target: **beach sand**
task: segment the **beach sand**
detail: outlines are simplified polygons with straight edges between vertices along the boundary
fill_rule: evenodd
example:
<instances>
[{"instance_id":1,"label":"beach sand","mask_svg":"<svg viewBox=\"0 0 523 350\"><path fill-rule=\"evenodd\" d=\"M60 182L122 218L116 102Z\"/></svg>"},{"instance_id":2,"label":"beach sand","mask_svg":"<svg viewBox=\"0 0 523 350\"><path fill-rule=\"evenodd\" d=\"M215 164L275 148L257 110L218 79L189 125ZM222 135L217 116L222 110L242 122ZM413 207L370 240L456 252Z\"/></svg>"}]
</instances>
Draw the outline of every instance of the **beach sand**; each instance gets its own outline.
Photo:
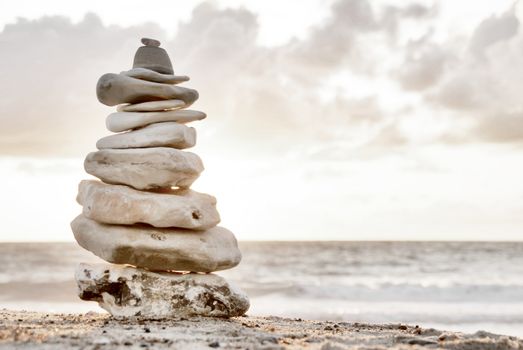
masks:
<instances>
[{"instance_id":1,"label":"beach sand","mask_svg":"<svg viewBox=\"0 0 523 350\"><path fill-rule=\"evenodd\" d=\"M523 349L523 340L514 337L502 336L480 331L473 334L464 334L397 324L375 325L369 324L305 320L274 317L252 317L248 316L231 319L196 318L192 319L148 320L117 320L104 313L68 314L51 314L0 310L0 349L200 349L316 349L327 350L350 349L368 350L389 349L497 349Z\"/></svg>"}]
</instances>

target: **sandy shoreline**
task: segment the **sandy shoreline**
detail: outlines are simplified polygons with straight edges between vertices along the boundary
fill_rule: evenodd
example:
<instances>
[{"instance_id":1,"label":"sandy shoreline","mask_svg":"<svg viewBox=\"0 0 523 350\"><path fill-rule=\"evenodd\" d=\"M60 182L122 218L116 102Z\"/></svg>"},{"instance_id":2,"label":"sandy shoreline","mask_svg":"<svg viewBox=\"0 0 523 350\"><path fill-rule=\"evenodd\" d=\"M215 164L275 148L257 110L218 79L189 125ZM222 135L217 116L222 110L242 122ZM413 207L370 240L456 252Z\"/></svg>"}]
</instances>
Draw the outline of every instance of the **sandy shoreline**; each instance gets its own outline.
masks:
<instances>
[{"instance_id":1,"label":"sandy shoreline","mask_svg":"<svg viewBox=\"0 0 523 350\"><path fill-rule=\"evenodd\" d=\"M502 336L480 331L474 334L466 334L441 331L397 324L375 325L356 323L288 319L276 317L241 317L227 320L203 318L147 321L138 319L121 321L113 319L107 314L89 312L85 314L50 314L31 312L10 311L5 309L0 311L0 349L208 349L216 348L227 349L316 349L328 350L349 349L427 349L431 348L446 349L523 349L523 340L514 337Z\"/></svg>"}]
</instances>

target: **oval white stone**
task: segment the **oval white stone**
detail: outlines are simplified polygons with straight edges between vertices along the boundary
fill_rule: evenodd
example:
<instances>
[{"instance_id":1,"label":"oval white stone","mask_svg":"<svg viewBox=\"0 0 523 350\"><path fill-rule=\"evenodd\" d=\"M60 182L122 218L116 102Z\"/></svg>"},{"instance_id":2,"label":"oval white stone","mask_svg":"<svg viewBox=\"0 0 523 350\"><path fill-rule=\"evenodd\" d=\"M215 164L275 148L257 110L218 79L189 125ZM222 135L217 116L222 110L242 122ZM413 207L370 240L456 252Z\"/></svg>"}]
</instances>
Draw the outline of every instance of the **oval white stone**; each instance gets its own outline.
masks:
<instances>
[{"instance_id":1,"label":"oval white stone","mask_svg":"<svg viewBox=\"0 0 523 350\"><path fill-rule=\"evenodd\" d=\"M153 123L166 122L171 122L186 123L198 120L202 120L206 117L205 113L199 111L189 110L169 110L171 111L151 112L118 112L110 114L106 119L106 126L109 131L116 132L120 132L145 126Z\"/></svg>"},{"instance_id":2,"label":"oval white stone","mask_svg":"<svg viewBox=\"0 0 523 350\"><path fill-rule=\"evenodd\" d=\"M189 187L198 177L204 168L201 160L196 154L165 147L149 148L113 149L107 149L89 153L84 162L85 171L107 183L128 185L140 190L170 187Z\"/></svg>"},{"instance_id":3,"label":"oval white stone","mask_svg":"<svg viewBox=\"0 0 523 350\"><path fill-rule=\"evenodd\" d=\"M196 132L194 128L185 126L185 125L173 122L158 123L151 124L139 129L119 134L107 136L99 140L96 144L97 149L114 149L133 148L156 147L172 147L178 149L183 149L193 147L196 142Z\"/></svg>"}]
</instances>

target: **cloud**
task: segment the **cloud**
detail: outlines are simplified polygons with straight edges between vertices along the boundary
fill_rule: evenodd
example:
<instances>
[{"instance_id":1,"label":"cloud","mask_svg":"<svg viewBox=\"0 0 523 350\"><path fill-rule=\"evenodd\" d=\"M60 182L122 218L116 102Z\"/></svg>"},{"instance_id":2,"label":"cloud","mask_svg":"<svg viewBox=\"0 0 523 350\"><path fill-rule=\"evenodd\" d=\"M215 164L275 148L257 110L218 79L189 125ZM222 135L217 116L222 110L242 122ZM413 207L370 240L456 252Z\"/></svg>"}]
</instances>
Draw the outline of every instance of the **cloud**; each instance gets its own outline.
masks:
<instances>
[{"instance_id":1,"label":"cloud","mask_svg":"<svg viewBox=\"0 0 523 350\"><path fill-rule=\"evenodd\" d=\"M448 65L453 58L452 51L429 41L432 33L428 33L419 40L410 41L406 47L405 52L405 58L402 65L394 75L394 76L405 90L412 91L422 91L435 85L443 75Z\"/></svg>"},{"instance_id":2,"label":"cloud","mask_svg":"<svg viewBox=\"0 0 523 350\"><path fill-rule=\"evenodd\" d=\"M151 36L159 38L172 57L176 73L191 75L189 86L200 91L200 100L193 106L208 113L208 119L197 127L220 141L235 143L237 149L246 152L265 152L269 154L313 148L324 143L345 147L339 154L356 152L367 147L375 154L387 154L391 147L407 147L410 139L402 127L402 111L423 109L428 113L441 109L466 117L476 111L485 112L468 131L471 138L484 139L488 116L515 115L521 78L519 60L522 41L514 11L482 21L468 41L470 50L460 50L463 46L452 37L446 42L436 41L427 29L426 37L403 44L400 37L404 25L414 21L419 26L438 15L437 8L424 6L416 3L403 6L373 6L366 0L337 0L332 7L330 16L322 24L309 28L309 35L303 39L293 39L283 45L268 47L257 44L259 25L256 15L245 9L220 9L207 2L197 6L189 20L180 24L175 38L167 38L163 29L152 23L127 27L105 26L95 14L89 14L77 24L64 17L45 17L32 21L21 19L5 27L0 36L3 51L0 60L1 95L0 106L0 155L82 155L93 149L97 138L105 136L104 119L112 110L98 103L95 96L95 85L98 77L107 72L118 72L129 68L140 37ZM396 82L402 91L422 97L422 104L415 109L406 102L391 108L386 102L387 96L372 86L385 79ZM363 95L359 83L338 81L344 72L349 72L369 86ZM517 135L510 138L510 143L518 139ZM488 141L498 140L502 133ZM476 57L479 49L483 57Z\"/></svg>"},{"instance_id":3,"label":"cloud","mask_svg":"<svg viewBox=\"0 0 523 350\"><path fill-rule=\"evenodd\" d=\"M209 4L202 4L195 9L191 20L180 25L177 36L166 45L171 51L181 53L175 68L192 76L191 84L200 91L201 102L210 116L208 121L219 128L235 131L234 138L248 140L244 145L250 145L267 150L281 151L282 147L294 146L303 148L312 143L324 142L328 140L349 137L351 127L359 131L358 124L372 124L376 128L387 128L388 118L382 108L379 95L356 96L337 91L329 101L321 101L321 88L325 81L348 69L356 74L371 75L383 55L376 50L374 46L387 45L390 40L390 26L397 26L401 19L422 17L431 12L420 6L410 6L406 8L389 8L379 15L366 0L345 0L334 3L329 19L320 25L310 28L308 37L302 40L293 39L285 45L270 48L257 45L256 40L259 27L255 16L247 10L221 10ZM370 134L368 142L374 142Z\"/></svg>"},{"instance_id":4,"label":"cloud","mask_svg":"<svg viewBox=\"0 0 523 350\"><path fill-rule=\"evenodd\" d=\"M483 118L473 131L483 139L487 141L498 143L511 143L516 142L521 143L523 140L523 110L519 111L521 112L515 113L499 114Z\"/></svg>"},{"instance_id":5,"label":"cloud","mask_svg":"<svg viewBox=\"0 0 523 350\"><path fill-rule=\"evenodd\" d=\"M420 93L423 99L422 106L431 113L455 119L436 142L452 144L471 142L523 143L522 123L521 119L523 107L520 92L522 88L523 67L518 63L523 53L523 36L519 29L519 23L514 6L500 15L493 15L481 21L468 36L447 37L445 41L437 40L431 31L417 41L411 41L407 46L404 60L394 75L404 90Z\"/></svg>"},{"instance_id":6,"label":"cloud","mask_svg":"<svg viewBox=\"0 0 523 350\"><path fill-rule=\"evenodd\" d=\"M498 42L508 40L517 34L519 26L519 21L515 15L515 4L513 7L508 11L499 16L492 15L492 16L482 21L475 29L470 40L470 46L471 50L478 54L490 46Z\"/></svg>"},{"instance_id":7,"label":"cloud","mask_svg":"<svg viewBox=\"0 0 523 350\"><path fill-rule=\"evenodd\" d=\"M360 34L372 32L375 30L377 25L374 13L369 3L364 0L355 0L353 1L340 1L334 4L332 10L332 15L328 21L321 26L317 27L310 33L310 37L304 41L294 41L289 49L290 53L290 59L294 60L299 66L308 66L312 73L324 74L339 68L339 66L352 63L353 70L356 67L364 68L363 63L359 58L362 52L358 52L361 47L357 42Z\"/></svg>"},{"instance_id":8,"label":"cloud","mask_svg":"<svg viewBox=\"0 0 523 350\"><path fill-rule=\"evenodd\" d=\"M404 227L410 227L408 238L429 238L422 233L437 220L443 224L429 232L437 239L443 230L470 231L469 239L477 238L477 224L446 226L445 217L452 216L456 201L474 217L500 220L480 227L485 232L509 230L515 238L521 227L520 145L523 138L521 87L523 80L523 37L514 11L487 18L469 33L449 34L437 6L416 5L384 6L365 0L336 0L324 22L309 28L307 36L273 46L260 45L257 41L261 25L255 13L244 9L219 8L208 3L196 7L190 19L179 24L175 36L171 37L153 22L126 27L104 25L95 13L76 23L65 17L45 17L31 21L21 19L0 31L0 95L0 159L5 183L12 184L4 195L7 211L20 206L20 212L32 211L52 228L68 228L65 219L78 210L70 205L78 178L85 176L77 159L50 162L44 157L65 156L82 157L94 148L97 139L108 134L103 119L115 109L100 104L95 97L95 85L101 74L129 69L142 36L157 37L170 54L176 73L189 75L192 79L184 85L199 90L201 99L191 108L206 111L208 119L194 124L199 136L196 152L203 157L207 170L197 184L197 189L218 196L226 226L241 234L265 238L276 227L288 237L313 237L318 231L339 233L332 238L347 238L349 232L361 232L362 238L405 238ZM32 231L29 226L19 227L19 216L10 216L14 234ZM56 199L44 205L65 215L47 215L39 199ZM20 197L22 185L36 189L27 200ZM491 152L471 143L502 143ZM393 237L389 231L395 224L400 231ZM433 203L444 203L431 215ZM258 218L272 218L252 227ZM481 176L486 164L490 166L488 174ZM504 203L493 210L491 202ZM64 188L57 198L55 188ZM375 229L384 235L371 236ZM327 219L320 214L328 208ZM496 186L484 186L488 180ZM7 155L32 156L12 158Z\"/></svg>"},{"instance_id":9,"label":"cloud","mask_svg":"<svg viewBox=\"0 0 523 350\"><path fill-rule=\"evenodd\" d=\"M151 24L129 28L109 27L104 26L96 15L89 14L80 22L74 25L69 19L62 17L46 17L33 21L20 19L14 24L6 25L0 36L0 42L3 48L0 58L0 77L3 82L0 86L0 118L2 126L0 130L0 153L19 155L65 154L73 155L80 149L86 149L93 146L97 136L101 135L107 110L96 103L95 88L97 78L107 70L121 70L129 67L136 44L136 38L144 32L154 33L158 36L163 35L161 29Z\"/></svg>"}]
</instances>

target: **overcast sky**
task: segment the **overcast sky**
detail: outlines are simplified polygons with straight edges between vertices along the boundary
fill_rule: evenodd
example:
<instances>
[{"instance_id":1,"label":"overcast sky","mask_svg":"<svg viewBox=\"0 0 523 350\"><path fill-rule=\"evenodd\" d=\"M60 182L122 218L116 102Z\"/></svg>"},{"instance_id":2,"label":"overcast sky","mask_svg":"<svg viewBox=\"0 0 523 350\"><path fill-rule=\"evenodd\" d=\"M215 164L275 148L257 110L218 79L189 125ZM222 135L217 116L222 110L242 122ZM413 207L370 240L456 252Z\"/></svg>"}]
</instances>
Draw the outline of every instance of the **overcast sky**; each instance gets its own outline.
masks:
<instances>
[{"instance_id":1,"label":"overcast sky","mask_svg":"<svg viewBox=\"0 0 523 350\"><path fill-rule=\"evenodd\" d=\"M192 150L200 155L207 169L193 187L216 196L223 223L242 239L392 239L523 240L523 36L520 21L523 16L523 4L511 1L368 1L364 0L300 1L148 1L145 7L141 1L114 2L26 1L1 1L0 7L0 180L3 185L0 205L3 221L0 240L72 240L68 224L81 209L74 201L78 181L89 176L83 172L83 157L95 148L96 140L110 133L104 128L105 117L115 109L100 104L95 97L95 84L101 74L129 69L141 36L158 37L172 58L175 72L192 77L186 86L199 90L200 100L191 107L208 113L208 119L194 123L198 133L198 145Z\"/></svg>"}]
</instances>

